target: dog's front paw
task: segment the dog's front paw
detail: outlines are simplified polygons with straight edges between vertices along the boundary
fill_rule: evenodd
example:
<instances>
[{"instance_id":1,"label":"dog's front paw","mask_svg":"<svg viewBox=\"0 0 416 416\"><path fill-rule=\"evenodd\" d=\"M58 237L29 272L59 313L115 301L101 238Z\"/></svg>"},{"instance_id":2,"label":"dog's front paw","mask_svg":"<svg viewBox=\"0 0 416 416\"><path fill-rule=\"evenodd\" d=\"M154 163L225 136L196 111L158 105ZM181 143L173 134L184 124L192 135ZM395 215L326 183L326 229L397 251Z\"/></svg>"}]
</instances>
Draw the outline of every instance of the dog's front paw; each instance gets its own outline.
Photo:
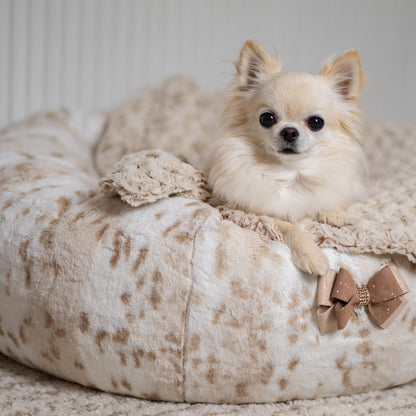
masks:
<instances>
[{"instance_id":1,"label":"dog's front paw","mask_svg":"<svg viewBox=\"0 0 416 416\"><path fill-rule=\"evenodd\" d=\"M319 276L326 274L329 267L327 258L319 247L314 243L312 239L298 229L296 228L292 228L290 234L290 246L292 254L292 261L297 268L306 273Z\"/></svg>"},{"instance_id":2,"label":"dog's front paw","mask_svg":"<svg viewBox=\"0 0 416 416\"><path fill-rule=\"evenodd\" d=\"M318 221L327 224L334 226L339 228L340 227L344 226L346 222L346 216L344 211L340 211L335 210L331 211L326 211L322 213L318 214Z\"/></svg>"},{"instance_id":3,"label":"dog's front paw","mask_svg":"<svg viewBox=\"0 0 416 416\"><path fill-rule=\"evenodd\" d=\"M316 276L321 276L326 274L329 267L327 258L324 254L320 248L313 244L305 250L292 250L292 261L297 268L306 273Z\"/></svg>"},{"instance_id":4,"label":"dog's front paw","mask_svg":"<svg viewBox=\"0 0 416 416\"><path fill-rule=\"evenodd\" d=\"M297 268L306 273L319 276L327 273L329 267L327 258L319 247L315 244L313 240L296 226L287 222L275 219L275 227L281 234L286 245L290 248L292 261Z\"/></svg>"}]
</instances>

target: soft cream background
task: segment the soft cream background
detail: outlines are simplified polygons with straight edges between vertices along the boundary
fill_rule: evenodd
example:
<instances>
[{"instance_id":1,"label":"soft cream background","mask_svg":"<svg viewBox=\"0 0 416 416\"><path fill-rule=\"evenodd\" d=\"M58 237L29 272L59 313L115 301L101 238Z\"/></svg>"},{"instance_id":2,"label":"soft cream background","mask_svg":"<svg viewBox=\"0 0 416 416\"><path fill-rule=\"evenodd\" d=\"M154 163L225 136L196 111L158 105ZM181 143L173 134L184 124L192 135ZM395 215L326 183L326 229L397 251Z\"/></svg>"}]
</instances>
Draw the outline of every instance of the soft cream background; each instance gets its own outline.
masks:
<instances>
[{"instance_id":1,"label":"soft cream background","mask_svg":"<svg viewBox=\"0 0 416 416\"><path fill-rule=\"evenodd\" d=\"M233 68L230 61L236 59L239 49L247 38L257 39L272 53L274 45L279 51L285 68L317 72L324 58L349 48L357 48L361 54L368 81L365 91L365 108L370 114L384 118L416 122L415 110L416 104L416 0L142 0L0 0L0 126L34 111L64 105L86 109L94 107L111 108L126 97L160 81L174 72L185 72L196 77L205 88L219 88L225 85Z\"/></svg>"}]
</instances>

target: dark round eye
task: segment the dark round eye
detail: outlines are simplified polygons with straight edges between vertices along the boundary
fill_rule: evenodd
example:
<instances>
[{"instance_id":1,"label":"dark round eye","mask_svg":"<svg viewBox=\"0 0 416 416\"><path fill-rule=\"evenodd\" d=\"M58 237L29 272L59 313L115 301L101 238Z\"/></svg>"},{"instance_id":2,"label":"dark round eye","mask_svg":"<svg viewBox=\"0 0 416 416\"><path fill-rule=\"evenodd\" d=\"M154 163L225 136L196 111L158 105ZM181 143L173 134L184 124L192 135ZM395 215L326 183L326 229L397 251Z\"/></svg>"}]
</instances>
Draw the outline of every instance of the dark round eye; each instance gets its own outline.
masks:
<instances>
[{"instance_id":1,"label":"dark round eye","mask_svg":"<svg viewBox=\"0 0 416 416\"><path fill-rule=\"evenodd\" d=\"M325 123L323 119L321 117L317 116L312 116L307 119L307 124L309 128L313 131L317 131L322 129L323 128Z\"/></svg>"},{"instance_id":2,"label":"dark round eye","mask_svg":"<svg viewBox=\"0 0 416 416\"><path fill-rule=\"evenodd\" d=\"M261 114L259 120L260 123L263 127L268 128L272 127L277 121L276 117L273 113L269 112L265 112Z\"/></svg>"}]
</instances>

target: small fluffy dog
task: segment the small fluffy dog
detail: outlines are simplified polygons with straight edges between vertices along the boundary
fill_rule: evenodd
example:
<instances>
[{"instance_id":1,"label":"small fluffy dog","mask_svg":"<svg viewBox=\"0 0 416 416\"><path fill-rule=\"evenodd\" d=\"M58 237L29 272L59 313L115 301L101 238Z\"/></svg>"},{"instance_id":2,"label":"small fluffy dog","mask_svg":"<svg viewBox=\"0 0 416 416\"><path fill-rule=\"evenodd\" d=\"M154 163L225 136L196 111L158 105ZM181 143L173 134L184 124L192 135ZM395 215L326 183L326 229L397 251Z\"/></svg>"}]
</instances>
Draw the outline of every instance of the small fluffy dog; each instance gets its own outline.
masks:
<instances>
[{"instance_id":1,"label":"small fluffy dog","mask_svg":"<svg viewBox=\"0 0 416 416\"><path fill-rule=\"evenodd\" d=\"M318 275L325 274L328 268L327 259L318 247L292 223L308 216L341 227L345 221L344 209L353 202L366 196L366 163L359 136L360 115L358 96L363 83L363 76L358 53L352 49L333 61L329 60L323 65L319 75L296 72L282 72L278 55L273 58L255 41L247 41L240 53L233 85L229 93L222 121L221 135L214 143L209 181L214 197L220 202L246 211L275 217L277 226L292 251L292 261L303 271Z\"/></svg>"}]
</instances>

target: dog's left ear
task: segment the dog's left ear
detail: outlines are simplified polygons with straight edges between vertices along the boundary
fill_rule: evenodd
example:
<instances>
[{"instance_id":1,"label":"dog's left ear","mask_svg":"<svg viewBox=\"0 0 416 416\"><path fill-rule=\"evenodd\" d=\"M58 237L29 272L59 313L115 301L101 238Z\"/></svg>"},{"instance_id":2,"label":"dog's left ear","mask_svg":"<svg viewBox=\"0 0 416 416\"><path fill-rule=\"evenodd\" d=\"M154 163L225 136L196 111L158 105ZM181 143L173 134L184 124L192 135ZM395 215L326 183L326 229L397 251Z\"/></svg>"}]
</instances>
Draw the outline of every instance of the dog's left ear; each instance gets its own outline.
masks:
<instances>
[{"instance_id":1,"label":"dog's left ear","mask_svg":"<svg viewBox=\"0 0 416 416\"><path fill-rule=\"evenodd\" d=\"M275 73L279 72L281 67L280 60L276 52L275 58L271 58L269 54L256 42L252 40L247 40L241 51L239 59L235 66L237 71L238 83L246 89L251 89L256 86L269 75Z\"/></svg>"},{"instance_id":2,"label":"dog's left ear","mask_svg":"<svg viewBox=\"0 0 416 416\"><path fill-rule=\"evenodd\" d=\"M355 50L348 50L341 56L334 61L329 61L325 62L319 74L321 75L329 77L332 81L337 92L342 95L345 99L357 101L360 90L364 83L364 77L358 52Z\"/></svg>"}]
</instances>

